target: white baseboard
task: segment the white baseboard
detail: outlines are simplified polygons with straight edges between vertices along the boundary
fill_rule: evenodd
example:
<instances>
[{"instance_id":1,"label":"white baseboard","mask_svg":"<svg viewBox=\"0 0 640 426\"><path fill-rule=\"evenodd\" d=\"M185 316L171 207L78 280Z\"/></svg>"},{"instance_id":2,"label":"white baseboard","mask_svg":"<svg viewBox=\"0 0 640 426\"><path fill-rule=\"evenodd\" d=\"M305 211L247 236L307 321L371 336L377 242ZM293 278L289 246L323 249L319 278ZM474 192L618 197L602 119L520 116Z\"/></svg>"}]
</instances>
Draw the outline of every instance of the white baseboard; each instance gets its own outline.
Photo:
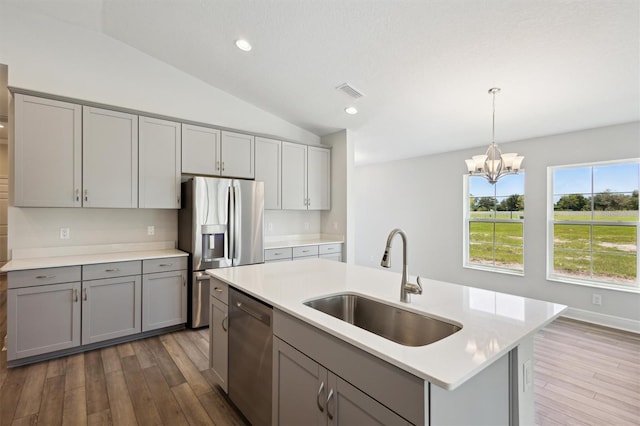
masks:
<instances>
[{"instance_id":1,"label":"white baseboard","mask_svg":"<svg viewBox=\"0 0 640 426\"><path fill-rule=\"evenodd\" d=\"M563 316L578 320L597 324L612 328L618 329L640 334L640 321L637 321L625 318L592 312L590 311L573 308L568 308L568 310L563 313Z\"/></svg>"}]
</instances>

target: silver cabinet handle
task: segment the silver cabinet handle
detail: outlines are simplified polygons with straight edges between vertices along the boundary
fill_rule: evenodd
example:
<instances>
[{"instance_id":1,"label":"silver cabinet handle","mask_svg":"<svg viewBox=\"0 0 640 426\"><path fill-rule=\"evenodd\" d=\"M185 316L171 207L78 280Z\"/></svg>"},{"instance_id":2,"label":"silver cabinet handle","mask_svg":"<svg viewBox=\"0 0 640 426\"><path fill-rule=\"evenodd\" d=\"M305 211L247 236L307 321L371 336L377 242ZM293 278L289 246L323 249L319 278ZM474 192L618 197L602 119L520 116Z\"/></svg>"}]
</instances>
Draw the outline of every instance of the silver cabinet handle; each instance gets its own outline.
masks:
<instances>
[{"instance_id":1,"label":"silver cabinet handle","mask_svg":"<svg viewBox=\"0 0 640 426\"><path fill-rule=\"evenodd\" d=\"M222 328L226 333L228 330L228 326L225 326L225 321L228 321L228 316L226 315L223 319L221 323Z\"/></svg>"},{"instance_id":2,"label":"silver cabinet handle","mask_svg":"<svg viewBox=\"0 0 640 426\"><path fill-rule=\"evenodd\" d=\"M307 206L310 206L311 205L310 200L308 197L307 202Z\"/></svg>"},{"instance_id":3,"label":"silver cabinet handle","mask_svg":"<svg viewBox=\"0 0 640 426\"><path fill-rule=\"evenodd\" d=\"M334 249L333 247L329 247L325 249L328 251L330 251Z\"/></svg>"},{"instance_id":4,"label":"silver cabinet handle","mask_svg":"<svg viewBox=\"0 0 640 426\"><path fill-rule=\"evenodd\" d=\"M77 189L75 191L75 197L76 201L80 201L80 191L81 190Z\"/></svg>"},{"instance_id":5,"label":"silver cabinet handle","mask_svg":"<svg viewBox=\"0 0 640 426\"><path fill-rule=\"evenodd\" d=\"M321 396L324 386L324 382L321 382L320 386L317 393L317 403L318 409L322 412L324 412L324 408L322 405L320 400Z\"/></svg>"},{"instance_id":6,"label":"silver cabinet handle","mask_svg":"<svg viewBox=\"0 0 640 426\"><path fill-rule=\"evenodd\" d=\"M305 253L309 252L309 250L302 250L303 253Z\"/></svg>"},{"instance_id":7,"label":"silver cabinet handle","mask_svg":"<svg viewBox=\"0 0 640 426\"><path fill-rule=\"evenodd\" d=\"M329 405L330 401L332 398L334 394L334 393L333 389L331 389L328 395L326 402L327 411L327 415L330 420L333 419L333 413L331 413Z\"/></svg>"},{"instance_id":8,"label":"silver cabinet handle","mask_svg":"<svg viewBox=\"0 0 640 426\"><path fill-rule=\"evenodd\" d=\"M84 288L83 291L83 300L86 301L88 300L87 288Z\"/></svg>"},{"instance_id":9,"label":"silver cabinet handle","mask_svg":"<svg viewBox=\"0 0 640 426\"><path fill-rule=\"evenodd\" d=\"M160 264L157 266L162 267L169 267L173 265L172 263L167 263L165 264Z\"/></svg>"},{"instance_id":10,"label":"silver cabinet handle","mask_svg":"<svg viewBox=\"0 0 640 426\"><path fill-rule=\"evenodd\" d=\"M219 292L217 293L222 293L223 291L223 289L219 287L214 287L214 291Z\"/></svg>"},{"instance_id":11,"label":"silver cabinet handle","mask_svg":"<svg viewBox=\"0 0 640 426\"><path fill-rule=\"evenodd\" d=\"M84 201L87 202L88 202L88 191L86 188L84 191Z\"/></svg>"},{"instance_id":12,"label":"silver cabinet handle","mask_svg":"<svg viewBox=\"0 0 640 426\"><path fill-rule=\"evenodd\" d=\"M221 162L222 171L224 172L225 168L224 161Z\"/></svg>"},{"instance_id":13,"label":"silver cabinet handle","mask_svg":"<svg viewBox=\"0 0 640 426\"><path fill-rule=\"evenodd\" d=\"M78 290L76 289L73 290L73 294L74 302L77 303L78 301Z\"/></svg>"},{"instance_id":14,"label":"silver cabinet handle","mask_svg":"<svg viewBox=\"0 0 640 426\"><path fill-rule=\"evenodd\" d=\"M220 170L220 161L216 161L216 170Z\"/></svg>"},{"instance_id":15,"label":"silver cabinet handle","mask_svg":"<svg viewBox=\"0 0 640 426\"><path fill-rule=\"evenodd\" d=\"M276 256L279 256L283 254L284 253L277 252L273 254Z\"/></svg>"},{"instance_id":16,"label":"silver cabinet handle","mask_svg":"<svg viewBox=\"0 0 640 426\"><path fill-rule=\"evenodd\" d=\"M56 277L55 275L47 276L49 275L40 275L36 276L36 279L52 279Z\"/></svg>"},{"instance_id":17,"label":"silver cabinet handle","mask_svg":"<svg viewBox=\"0 0 640 426\"><path fill-rule=\"evenodd\" d=\"M118 272L120 271L119 268L114 268L110 269L105 269L105 272Z\"/></svg>"}]
</instances>

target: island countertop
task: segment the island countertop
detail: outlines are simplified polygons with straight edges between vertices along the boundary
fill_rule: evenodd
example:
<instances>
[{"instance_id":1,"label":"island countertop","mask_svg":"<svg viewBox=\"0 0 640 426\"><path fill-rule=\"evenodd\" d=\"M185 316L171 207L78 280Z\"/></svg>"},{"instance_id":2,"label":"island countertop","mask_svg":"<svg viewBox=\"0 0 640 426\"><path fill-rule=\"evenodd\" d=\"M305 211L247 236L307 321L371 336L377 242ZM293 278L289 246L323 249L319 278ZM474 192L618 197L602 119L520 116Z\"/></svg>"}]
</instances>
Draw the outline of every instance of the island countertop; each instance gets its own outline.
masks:
<instances>
[{"instance_id":1,"label":"island countertop","mask_svg":"<svg viewBox=\"0 0 640 426\"><path fill-rule=\"evenodd\" d=\"M290 261L211 270L207 273L260 300L390 363L418 377L448 390L453 390L517 346L520 341L528 337L555 319L567 308L563 305L434 280L422 279L423 295L411 295L411 303L400 303L400 273L320 259ZM342 321L303 304L307 300L344 292L359 294L408 310L422 313L461 326L461 330L437 342L421 347L404 346Z\"/></svg>"}]
</instances>

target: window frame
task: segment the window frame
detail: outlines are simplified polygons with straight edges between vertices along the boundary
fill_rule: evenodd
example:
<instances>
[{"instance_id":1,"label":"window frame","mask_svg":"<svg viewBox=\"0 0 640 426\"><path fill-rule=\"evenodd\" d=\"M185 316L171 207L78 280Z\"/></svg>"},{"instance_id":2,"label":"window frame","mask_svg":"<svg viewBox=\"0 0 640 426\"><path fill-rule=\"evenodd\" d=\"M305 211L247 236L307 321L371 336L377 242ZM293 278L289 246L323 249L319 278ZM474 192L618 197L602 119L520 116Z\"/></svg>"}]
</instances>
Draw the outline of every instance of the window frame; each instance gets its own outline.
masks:
<instances>
[{"instance_id":1,"label":"window frame","mask_svg":"<svg viewBox=\"0 0 640 426\"><path fill-rule=\"evenodd\" d=\"M633 293L640 293L640 252L638 248L640 241L640 217L635 221L616 221L594 220L592 215L590 220L555 220L554 209L554 170L591 167L591 178L593 183L593 167L635 163L640 164L640 158L626 159L580 163L547 167L547 234L546 277L548 281L558 282L602 289L607 289ZM554 228L555 224L602 226L635 226L636 230L636 278L635 283L629 285L590 278L575 277L555 273L554 268L555 255L554 244ZM590 252L593 253L593 237L590 243ZM591 197L595 195L591 187ZM590 261L592 269L593 257ZM594 213L593 206L591 212Z\"/></svg>"},{"instance_id":2,"label":"window frame","mask_svg":"<svg viewBox=\"0 0 640 426\"><path fill-rule=\"evenodd\" d=\"M469 201L470 197L469 190L470 186L469 177L481 177L464 174L463 179L463 268L477 270L500 273L510 275L521 276L525 276L525 236L524 238L525 219L500 219L496 218L490 219L471 219ZM470 236L469 228L471 222L484 223L522 223L522 269L514 269L501 266L472 263L470 261ZM523 180L523 191L522 196L525 197L525 207L526 203L525 184ZM525 169L521 169L518 174L524 175L526 180ZM494 251L496 246L495 239L495 229L493 245Z\"/></svg>"}]
</instances>

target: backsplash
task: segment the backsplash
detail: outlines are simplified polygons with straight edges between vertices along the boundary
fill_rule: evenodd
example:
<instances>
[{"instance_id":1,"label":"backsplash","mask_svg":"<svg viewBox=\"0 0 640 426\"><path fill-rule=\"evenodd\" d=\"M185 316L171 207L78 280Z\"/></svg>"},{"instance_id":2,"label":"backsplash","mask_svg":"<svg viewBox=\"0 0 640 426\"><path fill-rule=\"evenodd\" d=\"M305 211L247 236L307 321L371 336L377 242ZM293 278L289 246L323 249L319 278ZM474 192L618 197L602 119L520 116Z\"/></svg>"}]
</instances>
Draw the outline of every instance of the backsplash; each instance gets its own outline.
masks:
<instances>
[{"instance_id":1,"label":"backsplash","mask_svg":"<svg viewBox=\"0 0 640 426\"><path fill-rule=\"evenodd\" d=\"M290 235L309 234L321 234L321 211L305 211L283 210L265 210L264 219L264 233L265 237Z\"/></svg>"}]
</instances>

